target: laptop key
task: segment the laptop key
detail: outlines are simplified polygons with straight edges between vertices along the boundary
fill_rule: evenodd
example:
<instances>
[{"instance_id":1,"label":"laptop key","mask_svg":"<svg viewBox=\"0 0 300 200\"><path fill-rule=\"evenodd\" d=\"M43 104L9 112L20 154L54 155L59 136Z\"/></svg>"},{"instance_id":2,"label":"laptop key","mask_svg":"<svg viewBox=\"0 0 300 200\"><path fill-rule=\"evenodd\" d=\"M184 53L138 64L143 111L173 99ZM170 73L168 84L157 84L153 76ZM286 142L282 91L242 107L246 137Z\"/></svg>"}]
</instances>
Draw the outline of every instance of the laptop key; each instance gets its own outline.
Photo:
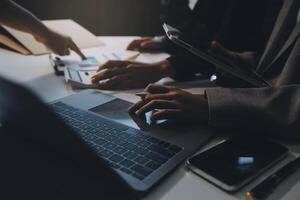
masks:
<instances>
[{"instance_id":1,"label":"laptop key","mask_svg":"<svg viewBox=\"0 0 300 200\"><path fill-rule=\"evenodd\" d=\"M125 157L131 160L137 158L138 156L139 155L133 152L128 152L124 154L124 158Z\"/></svg>"},{"instance_id":2,"label":"laptop key","mask_svg":"<svg viewBox=\"0 0 300 200\"><path fill-rule=\"evenodd\" d=\"M162 164L166 162L167 162L168 159L161 156L156 153L151 152L146 155L144 156L147 158L154 161L159 162L157 163Z\"/></svg>"},{"instance_id":3,"label":"laptop key","mask_svg":"<svg viewBox=\"0 0 300 200\"><path fill-rule=\"evenodd\" d=\"M99 139L99 137L92 135L87 135L89 136L85 136L84 139L88 141L97 141L95 140Z\"/></svg>"},{"instance_id":4,"label":"laptop key","mask_svg":"<svg viewBox=\"0 0 300 200\"><path fill-rule=\"evenodd\" d=\"M120 146L126 146L124 145L128 144L128 142L122 139L118 139L114 141L114 143Z\"/></svg>"},{"instance_id":5,"label":"laptop key","mask_svg":"<svg viewBox=\"0 0 300 200\"><path fill-rule=\"evenodd\" d=\"M105 144L104 143L103 147L108 149L111 150L113 150L116 146L117 148L117 145L113 143L109 142Z\"/></svg>"},{"instance_id":6,"label":"laptop key","mask_svg":"<svg viewBox=\"0 0 300 200\"><path fill-rule=\"evenodd\" d=\"M95 148L93 147L97 145L91 141L87 141L87 143L90 147Z\"/></svg>"},{"instance_id":7,"label":"laptop key","mask_svg":"<svg viewBox=\"0 0 300 200\"><path fill-rule=\"evenodd\" d=\"M99 138L101 139L98 139L95 141L94 142L99 145L101 146L105 144L106 142L107 144L107 141L103 139Z\"/></svg>"},{"instance_id":8,"label":"laptop key","mask_svg":"<svg viewBox=\"0 0 300 200\"><path fill-rule=\"evenodd\" d=\"M163 155L164 157L169 158L173 157L173 156L176 154L171 151L169 151L156 145L152 145L148 147L148 149L159 154L159 155Z\"/></svg>"},{"instance_id":9,"label":"laptop key","mask_svg":"<svg viewBox=\"0 0 300 200\"><path fill-rule=\"evenodd\" d=\"M125 149L121 147L115 147L117 148L113 149L114 152L118 154L123 154L127 152L128 150Z\"/></svg>"},{"instance_id":10,"label":"laptop key","mask_svg":"<svg viewBox=\"0 0 300 200\"><path fill-rule=\"evenodd\" d=\"M117 164L112 162L109 162L108 165L113 168L115 169L119 169L121 167Z\"/></svg>"},{"instance_id":11,"label":"laptop key","mask_svg":"<svg viewBox=\"0 0 300 200\"><path fill-rule=\"evenodd\" d=\"M76 132L77 133L83 137L89 135L89 133L87 131L79 129L77 129Z\"/></svg>"},{"instance_id":12,"label":"laptop key","mask_svg":"<svg viewBox=\"0 0 300 200\"><path fill-rule=\"evenodd\" d=\"M131 129L126 130L125 134L126 133L130 135L130 136L134 136L138 134L140 134L140 132L138 130L134 129L131 128Z\"/></svg>"},{"instance_id":13,"label":"laptop key","mask_svg":"<svg viewBox=\"0 0 300 200\"><path fill-rule=\"evenodd\" d=\"M124 160L119 164L122 165L124 167L129 168L135 164L133 161L126 159Z\"/></svg>"},{"instance_id":14,"label":"laptop key","mask_svg":"<svg viewBox=\"0 0 300 200\"><path fill-rule=\"evenodd\" d=\"M110 157L109 160L115 163L119 163L124 160L124 157L123 157L119 155L114 155Z\"/></svg>"},{"instance_id":15,"label":"laptop key","mask_svg":"<svg viewBox=\"0 0 300 200\"><path fill-rule=\"evenodd\" d=\"M114 153L108 150L104 150L100 152L100 153L103 158L107 158L112 156L113 154L114 156Z\"/></svg>"},{"instance_id":16,"label":"laptop key","mask_svg":"<svg viewBox=\"0 0 300 200\"><path fill-rule=\"evenodd\" d=\"M122 132L118 134L118 138L119 137L123 139L126 139L130 137L131 135L125 132Z\"/></svg>"},{"instance_id":17,"label":"laptop key","mask_svg":"<svg viewBox=\"0 0 300 200\"><path fill-rule=\"evenodd\" d=\"M141 175L145 176L145 177L149 175L153 172L153 170L147 167L146 167L139 165L135 165L130 169Z\"/></svg>"},{"instance_id":18,"label":"laptop key","mask_svg":"<svg viewBox=\"0 0 300 200\"><path fill-rule=\"evenodd\" d=\"M132 171L126 168L121 168L120 170L125 173L131 175L132 173Z\"/></svg>"},{"instance_id":19,"label":"laptop key","mask_svg":"<svg viewBox=\"0 0 300 200\"><path fill-rule=\"evenodd\" d=\"M144 140L141 139L136 137L132 137L126 140L129 142L137 145Z\"/></svg>"},{"instance_id":20,"label":"laptop key","mask_svg":"<svg viewBox=\"0 0 300 200\"><path fill-rule=\"evenodd\" d=\"M145 155L149 153L149 150L142 148L138 148L134 150L135 152L141 155Z\"/></svg>"},{"instance_id":21,"label":"laptop key","mask_svg":"<svg viewBox=\"0 0 300 200\"><path fill-rule=\"evenodd\" d=\"M137 144L138 145L142 147L147 147L151 145L151 143L147 141L143 141Z\"/></svg>"},{"instance_id":22,"label":"laptop key","mask_svg":"<svg viewBox=\"0 0 300 200\"><path fill-rule=\"evenodd\" d=\"M135 173L133 174L132 175L132 176L140 180L144 180L145 178L146 177L139 174Z\"/></svg>"},{"instance_id":23,"label":"laptop key","mask_svg":"<svg viewBox=\"0 0 300 200\"><path fill-rule=\"evenodd\" d=\"M105 125L102 123L97 122L92 124L95 128L101 128Z\"/></svg>"},{"instance_id":24,"label":"laptop key","mask_svg":"<svg viewBox=\"0 0 300 200\"><path fill-rule=\"evenodd\" d=\"M113 129L109 131L110 134L116 136L120 133L120 131L115 129Z\"/></svg>"},{"instance_id":25,"label":"laptop key","mask_svg":"<svg viewBox=\"0 0 300 200\"><path fill-rule=\"evenodd\" d=\"M134 161L141 165L143 165L149 162L149 159L148 159L144 157L140 156L141 157L136 158Z\"/></svg>"},{"instance_id":26,"label":"laptop key","mask_svg":"<svg viewBox=\"0 0 300 200\"><path fill-rule=\"evenodd\" d=\"M108 126L103 126L102 129L106 131L110 131L112 128Z\"/></svg>"},{"instance_id":27,"label":"laptop key","mask_svg":"<svg viewBox=\"0 0 300 200\"><path fill-rule=\"evenodd\" d=\"M111 142L114 142L118 137L113 135L109 135L105 137L105 139Z\"/></svg>"},{"instance_id":28,"label":"laptop key","mask_svg":"<svg viewBox=\"0 0 300 200\"><path fill-rule=\"evenodd\" d=\"M96 134L96 135L102 138L104 138L108 136L109 136L109 134L103 131L101 131Z\"/></svg>"},{"instance_id":29,"label":"laptop key","mask_svg":"<svg viewBox=\"0 0 300 200\"><path fill-rule=\"evenodd\" d=\"M153 161L150 161L150 162L146 164L146 166L154 170L158 169L161 165Z\"/></svg>"},{"instance_id":30,"label":"laptop key","mask_svg":"<svg viewBox=\"0 0 300 200\"><path fill-rule=\"evenodd\" d=\"M123 147L131 151L132 151L138 148L139 147L133 144L129 144L131 143L128 144Z\"/></svg>"},{"instance_id":31,"label":"laptop key","mask_svg":"<svg viewBox=\"0 0 300 200\"><path fill-rule=\"evenodd\" d=\"M97 134L99 131L99 129L96 129L94 128L90 130L90 133Z\"/></svg>"},{"instance_id":32,"label":"laptop key","mask_svg":"<svg viewBox=\"0 0 300 200\"><path fill-rule=\"evenodd\" d=\"M93 146L94 150L98 152L100 152L104 150L104 148L100 146L96 145L97 146Z\"/></svg>"}]
</instances>

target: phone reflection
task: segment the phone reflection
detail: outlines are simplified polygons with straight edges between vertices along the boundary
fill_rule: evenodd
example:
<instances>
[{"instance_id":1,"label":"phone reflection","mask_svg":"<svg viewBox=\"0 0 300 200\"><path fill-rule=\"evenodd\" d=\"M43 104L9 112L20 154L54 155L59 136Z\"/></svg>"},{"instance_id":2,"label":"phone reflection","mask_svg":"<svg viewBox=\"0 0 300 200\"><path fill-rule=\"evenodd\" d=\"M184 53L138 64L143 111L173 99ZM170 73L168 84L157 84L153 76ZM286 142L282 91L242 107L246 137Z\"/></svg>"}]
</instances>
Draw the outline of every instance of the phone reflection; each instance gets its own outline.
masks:
<instances>
[{"instance_id":1,"label":"phone reflection","mask_svg":"<svg viewBox=\"0 0 300 200\"><path fill-rule=\"evenodd\" d=\"M238 169L243 173L247 173L252 171L254 167L255 162L255 158L254 157L244 156L240 156L242 157L238 157L237 165L237 169Z\"/></svg>"}]
</instances>

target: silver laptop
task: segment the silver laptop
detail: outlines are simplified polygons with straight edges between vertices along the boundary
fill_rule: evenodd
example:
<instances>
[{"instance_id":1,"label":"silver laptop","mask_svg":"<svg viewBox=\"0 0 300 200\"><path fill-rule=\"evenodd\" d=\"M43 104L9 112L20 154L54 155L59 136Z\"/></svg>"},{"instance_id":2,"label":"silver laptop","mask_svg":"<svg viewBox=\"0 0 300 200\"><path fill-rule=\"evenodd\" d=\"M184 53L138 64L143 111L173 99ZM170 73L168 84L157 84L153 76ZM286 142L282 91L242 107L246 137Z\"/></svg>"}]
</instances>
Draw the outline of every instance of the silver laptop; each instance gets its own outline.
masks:
<instances>
[{"instance_id":1,"label":"silver laptop","mask_svg":"<svg viewBox=\"0 0 300 200\"><path fill-rule=\"evenodd\" d=\"M50 105L57 114L68 124L74 129L74 131L94 149L100 157L107 161L110 166L117 171L120 175L135 191L144 193L148 191L160 181L164 177L171 172L189 156L195 152L209 140L213 135L211 131L203 125L179 124L175 124L166 121L160 123L152 124L146 119L141 119L134 116L130 116L127 112L128 107L132 105L131 103L106 94L101 93L96 90L86 90L82 92L53 102Z\"/></svg>"}]
</instances>

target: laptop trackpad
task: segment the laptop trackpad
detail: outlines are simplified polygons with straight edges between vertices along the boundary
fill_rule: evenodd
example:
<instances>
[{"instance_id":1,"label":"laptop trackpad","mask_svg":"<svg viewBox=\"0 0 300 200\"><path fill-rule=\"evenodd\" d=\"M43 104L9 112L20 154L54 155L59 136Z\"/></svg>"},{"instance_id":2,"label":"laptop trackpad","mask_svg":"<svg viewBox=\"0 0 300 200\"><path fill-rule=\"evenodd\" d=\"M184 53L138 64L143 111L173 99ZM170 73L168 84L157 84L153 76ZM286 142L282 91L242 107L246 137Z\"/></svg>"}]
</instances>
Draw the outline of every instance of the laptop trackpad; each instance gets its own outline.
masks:
<instances>
[{"instance_id":1,"label":"laptop trackpad","mask_svg":"<svg viewBox=\"0 0 300 200\"><path fill-rule=\"evenodd\" d=\"M132 106L132 103L119 99L115 99L109 102L90 109L88 110L90 111L99 114L108 118L115 121L131 127L136 129L140 129L130 116L127 111L130 106Z\"/></svg>"}]
</instances>

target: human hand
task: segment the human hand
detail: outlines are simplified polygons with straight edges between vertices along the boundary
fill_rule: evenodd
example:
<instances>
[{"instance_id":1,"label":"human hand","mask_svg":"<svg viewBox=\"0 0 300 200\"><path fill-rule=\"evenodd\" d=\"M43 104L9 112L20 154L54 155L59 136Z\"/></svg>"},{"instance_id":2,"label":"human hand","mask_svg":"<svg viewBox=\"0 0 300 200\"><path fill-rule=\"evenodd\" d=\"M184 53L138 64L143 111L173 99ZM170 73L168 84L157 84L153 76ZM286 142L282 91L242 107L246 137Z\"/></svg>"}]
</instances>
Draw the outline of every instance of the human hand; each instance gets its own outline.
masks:
<instances>
[{"instance_id":1,"label":"human hand","mask_svg":"<svg viewBox=\"0 0 300 200\"><path fill-rule=\"evenodd\" d=\"M52 52L61 56L69 55L70 54L70 50L72 50L76 53L83 59L87 58L85 56L74 42L71 37L66 36L58 33L52 30L48 30L47 33L40 33L39 35L35 35L35 38L40 42L44 44L49 48Z\"/></svg>"},{"instance_id":2,"label":"human hand","mask_svg":"<svg viewBox=\"0 0 300 200\"><path fill-rule=\"evenodd\" d=\"M255 67L256 66L258 61L258 57L256 53L254 52L246 52L240 53L231 51L225 48L219 43L215 41L213 41L211 45L211 47L210 52L222 60L226 63L235 68L241 70L246 74L252 75ZM221 69L216 66L216 73L218 76L218 81L217 79L218 84L223 86L226 87L247 87L250 85L248 85L243 81L239 79L238 79L230 73Z\"/></svg>"},{"instance_id":3,"label":"human hand","mask_svg":"<svg viewBox=\"0 0 300 200\"><path fill-rule=\"evenodd\" d=\"M127 50L134 50L142 52L159 52L163 51L163 41L167 38L163 37L161 39L147 38L138 39L133 41L128 45Z\"/></svg>"},{"instance_id":4,"label":"human hand","mask_svg":"<svg viewBox=\"0 0 300 200\"><path fill-rule=\"evenodd\" d=\"M158 63L150 64L141 63L128 61L109 61L103 65L99 68L97 72L92 78L92 83L98 84L98 88L105 90L125 89L138 88L142 88L146 86L150 83L156 82L165 77L171 76L173 74L171 64L167 61L163 61Z\"/></svg>"},{"instance_id":5,"label":"human hand","mask_svg":"<svg viewBox=\"0 0 300 200\"><path fill-rule=\"evenodd\" d=\"M232 51L222 46L219 42L215 41L213 41L211 45L211 47L210 52L215 55L215 56L220 58L229 64L233 65L234 66L238 66L245 69L249 69L254 68L257 62L257 56L255 52L245 52L241 53Z\"/></svg>"},{"instance_id":6,"label":"human hand","mask_svg":"<svg viewBox=\"0 0 300 200\"><path fill-rule=\"evenodd\" d=\"M154 84L150 84L144 91L150 93L146 98L140 101L128 109L128 112L132 114L134 113L140 117L143 117L147 112L154 111L151 118L153 121L164 120L170 120L168 119L177 120L193 121L198 120L208 121L208 103L204 95L194 95L174 87L158 85Z\"/></svg>"}]
</instances>

